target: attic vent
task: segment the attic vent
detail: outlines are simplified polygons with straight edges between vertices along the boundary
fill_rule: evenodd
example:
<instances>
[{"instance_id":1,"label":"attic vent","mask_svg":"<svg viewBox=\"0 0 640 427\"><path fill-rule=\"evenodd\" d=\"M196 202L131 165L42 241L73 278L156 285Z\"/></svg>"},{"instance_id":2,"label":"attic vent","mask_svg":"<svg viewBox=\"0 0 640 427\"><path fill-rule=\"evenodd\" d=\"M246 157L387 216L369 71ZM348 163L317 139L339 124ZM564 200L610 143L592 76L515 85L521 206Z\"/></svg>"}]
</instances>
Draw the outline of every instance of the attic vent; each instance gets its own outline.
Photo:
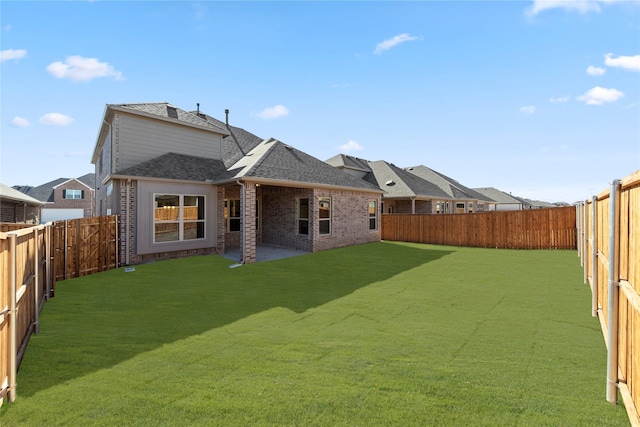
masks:
<instances>
[{"instance_id":1,"label":"attic vent","mask_svg":"<svg viewBox=\"0 0 640 427\"><path fill-rule=\"evenodd\" d=\"M408 168L407 170L411 171L415 169L412 167Z\"/></svg>"},{"instance_id":2,"label":"attic vent","mask_svg":"<svg viewBox=\"0 0 640 427\"><path fill-rule=\"evenodd\" d=\"M392 180L390 180L385 183L387 186L391 186L395 185L395 182Z\"/></svg>"},{"instance_id":3,"label":"attic vent","mask_svg":"<svg viewBox=\"0 0 640 427\"><path fill-rule=\"evenodd\" d=\"M167 106L167 111L168 117L178 119L178 116L176 107L171 106Z\"/></svg>"}]
</instances>

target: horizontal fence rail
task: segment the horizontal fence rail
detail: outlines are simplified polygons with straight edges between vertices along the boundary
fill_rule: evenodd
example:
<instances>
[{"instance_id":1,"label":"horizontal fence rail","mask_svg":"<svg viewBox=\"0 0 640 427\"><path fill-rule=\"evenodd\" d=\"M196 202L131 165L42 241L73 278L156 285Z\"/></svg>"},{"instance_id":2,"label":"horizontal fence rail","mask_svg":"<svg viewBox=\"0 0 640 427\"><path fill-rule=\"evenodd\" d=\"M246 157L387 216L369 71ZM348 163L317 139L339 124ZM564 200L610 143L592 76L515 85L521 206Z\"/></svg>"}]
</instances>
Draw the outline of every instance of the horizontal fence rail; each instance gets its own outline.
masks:
<instances>
[{"instance_id":1,"label":"horizontal fence rail","mask_svg":"<svg viewBox=\"0 0 640 427\"><path fill-rule=\"evenodd\" d=\"M617 404L619 390L622 397L632 425L640 426L638 407L640 400L640 170L625 178L612 182L609 189L579 204L576 208L578 219L580 242L580 258L584 271L584 278L592 292L592 315L599 318L608 351L607 366L606 399L612 403Z\"/></svg>"},{"instance_id":2,"label":"horizontal fence rail","mask_svg":"<svg viewBox=\"0 0 640 427\"><path fill-rule=\"evenodd\" d=\"M386 214L381 216L382 239L386 240L447 245L492 248L528 249L576 249L577 240L576 211L575 207L564 207L532 210L480 212L465 214Z\"/></svg>"},{"instance_id":3,"label":"horizontal fence rail","mask_svg":"<svg viewBox=\"0 0 640 427\"><path fill-rule=\"evenodd\" d=\"M39 332L39 314L48 298L54 296L56 280L81 276L118 267L118 237L119 216L107 216L55 222L36 226L21 224L0 224L0 406L6 398L10 403L16 399L16 374L31 335Z\"/></svg>"}]
</instances>

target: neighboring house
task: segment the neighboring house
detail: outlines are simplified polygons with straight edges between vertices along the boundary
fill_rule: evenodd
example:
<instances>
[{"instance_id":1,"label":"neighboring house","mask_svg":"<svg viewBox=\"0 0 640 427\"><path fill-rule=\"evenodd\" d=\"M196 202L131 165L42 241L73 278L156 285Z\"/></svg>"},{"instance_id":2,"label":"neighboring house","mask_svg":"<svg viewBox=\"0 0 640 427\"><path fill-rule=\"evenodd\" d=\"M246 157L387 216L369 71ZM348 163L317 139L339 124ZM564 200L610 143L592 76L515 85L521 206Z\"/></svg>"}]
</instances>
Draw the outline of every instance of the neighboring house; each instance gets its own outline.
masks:
<instances>
[{"instance_id":1,"label":"neighboring house","mask_svg":"<svg viewBox=\"0 0 640 427\"><path fill-rule=\"evenodd\" d=\"M107 104L92 158L97 177L96 204L98 215L121 214L121 260L126 264L197 254L224 253L231 248L240 248L242 263L255 262L257 245L264 244L310 252L380 240L379 209L382 192L377 186L339 171L319 160L275 139L262 139L240 128L228 125L228 118L222 122L198 111L188 112L167 103L144 103L140 104Z\"/></svg>"},{"instance_id":2,"label":"neighboring house","mask_svg":"<svg viewBox=\"0 0 640 427\"><path fill-rule=\"evenodd\" d=\"M523 199L511 195L507 193L492 187L488 187L486 188L474 188L474 190L494 200L496 203L490 206L489 210L496 210L500 211L509 210L519 210L532 209L531 203Z\"/></svg>"},{"instance_id":3,"label":"neighboring house","mask_svg":"<svg viewBox=\"0 0 640 427\"><path fill-rule=\"evenodd\" d=\"M455 209L455 213L468 213L489 210L489 206L496 201L489 197L461 184L460 182L438 172L423 165L411 167L404 169L422 178L427 181L435 184L451 197L455 206L451 206ZM443 211L451 211L445 205L444 209L438 209L438 212Z\"/></svg>"},{"instance_id":4,"label":"neighboring house","mask_svg":"<svg viewBox=\"0 0 640 427\"><path fill-rule=\"evenodd\" d=\"M15 189L0 183L0 222L15 223L26 223L39 224L40 212L43 203Z\"/></svg>"},{"instance_id":5,"label":"neighboring house","mask_svg":"<svg viewBox=\"0 0 640 427\"><path fill-rule=\"evenodd\" d=\"M90 173L77 178L59 178L36 187L24 186L14 186L13 188L22 192L38 200L44 204L42 208L40 222L45 223L51 221L74 219L94 216L94 208L95 201L94 199L95 173Z\"/></svg>"},{"instance_id":6,"label":"neighboring house","mask_svg":"<svg viewBox=\"0 0 640 427\"><path fill-rule=\"evenodd\" d=\"M484 210L484 205L490 199L462 185L456 181L430 169L425 166L419 166L403 169L384 161L370 161L347 155L339 154L325 161L329 164L367 182L374 184L386 192L382 196L383 213L416 213L420 214L445 213L460 213Z\"/></svg>"}]
</instances>

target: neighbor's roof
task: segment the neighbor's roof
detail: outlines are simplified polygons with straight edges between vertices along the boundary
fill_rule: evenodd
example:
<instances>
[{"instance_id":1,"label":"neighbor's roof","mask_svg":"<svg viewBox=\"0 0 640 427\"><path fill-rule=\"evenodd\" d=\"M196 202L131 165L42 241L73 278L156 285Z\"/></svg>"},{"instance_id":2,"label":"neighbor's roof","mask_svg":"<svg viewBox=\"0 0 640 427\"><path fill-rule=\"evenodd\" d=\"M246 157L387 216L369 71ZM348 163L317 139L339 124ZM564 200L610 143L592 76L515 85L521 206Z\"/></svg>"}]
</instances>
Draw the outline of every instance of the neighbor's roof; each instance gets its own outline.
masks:
<instances>
[{"instance_id":1,"label":"neighbor's roof","mask_svg":"<svg viewBox=\"0 0 640 427\"><path fill-rule=\"evenodd\" d=\"M457 181L423 165L409 167L404 169L438 186L453 199L465 199L491 202L495 201L489 197L463 185Z\"/></svg>"},{"instance_id":2,"label":"neighbor's roof","mask_svg":"<svg viewBox=\"0 0 640 427\"><path fill-rule=\"evenodd\" d=\"M527 203L522 200L516 198L502 191L492 187L488 187L484 188L474 188L474 190L492 199L496 202L502 204L520 204Z\"/></svg>"},{"instance_id":3,"label":"neighbor's roof","mask_svg":"<svg viewBox=\"0 0 640 427\"><path fill-rule=\"evenodd\" d=\"M75 178L59 178L36 187L29 187L25 186L18 188L24 193L42 202L54 202L54 189L60 185L72 180ZM95 173L89 173L75 179L90 188L94 189Z\"/></svg>"},{"instance_id":4,"label":"neighbor's roof","mask_svg":"<svg viewBox=\"0 0 640 427\"><path fill-rule=\"evenodd\" d=\"M369 166L369 161L364 159L342 154L339 154L325 161L332 166L339 168L356 170L364 172L371 172L371 168Z\"/></svg>"},{"instance_id":5,"label":"neighbor's roof","mask_svg":"<svg viewBox=\"0 0 640 427\"><path fill-rule=\"evenodd\" d=\"M370 161L368 164L372 171L363 178L375 181L380 188L386 191L385 198L403 198L444 199L451 199L451 197L438 187L432 183L406 171L390 163L383 161Z\"/></svg>"},{"instance_id":6,"label":"neighbor's roof","mask_svg":"<svg viewBox=\"0 0 640 427\"><path fill-rule=\"evenodd\" d=\"M19 202L26 203L39 206L43 204L42 202L17 190L10 187L1 183L0 184L0 199L10 200L15 202Z\"/></svg>"}]
</instances>

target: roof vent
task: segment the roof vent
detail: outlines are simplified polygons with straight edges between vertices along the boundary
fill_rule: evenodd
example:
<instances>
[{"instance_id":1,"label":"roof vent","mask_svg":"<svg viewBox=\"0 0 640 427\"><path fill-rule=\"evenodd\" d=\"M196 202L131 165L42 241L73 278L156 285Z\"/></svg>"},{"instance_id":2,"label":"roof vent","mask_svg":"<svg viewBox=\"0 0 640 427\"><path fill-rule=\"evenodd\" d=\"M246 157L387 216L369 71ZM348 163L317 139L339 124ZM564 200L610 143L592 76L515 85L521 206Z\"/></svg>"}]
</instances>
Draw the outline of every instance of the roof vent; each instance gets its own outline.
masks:
<instances>
[{"instance_id":1,"label":"roof vent","mask_svg":"<svg viewBox=\"0 0 640 427\"><path fill-rule=\"evenodd\" d=\"M173 118L178 119L178 116L176 107L170 106L169 105L165 108L167 108L167 116Z\"/></svg>"},{"instance_id":2,"label":"roof vent","mask_svg":"<svg viewBox=\"0 0 640 427\"><path fill-rule=\"evenodd\" d=\"M393 180L389 180L385 183L387 186L391 186L395 185L395 182Z\"/></svg>"}]
</instances>

